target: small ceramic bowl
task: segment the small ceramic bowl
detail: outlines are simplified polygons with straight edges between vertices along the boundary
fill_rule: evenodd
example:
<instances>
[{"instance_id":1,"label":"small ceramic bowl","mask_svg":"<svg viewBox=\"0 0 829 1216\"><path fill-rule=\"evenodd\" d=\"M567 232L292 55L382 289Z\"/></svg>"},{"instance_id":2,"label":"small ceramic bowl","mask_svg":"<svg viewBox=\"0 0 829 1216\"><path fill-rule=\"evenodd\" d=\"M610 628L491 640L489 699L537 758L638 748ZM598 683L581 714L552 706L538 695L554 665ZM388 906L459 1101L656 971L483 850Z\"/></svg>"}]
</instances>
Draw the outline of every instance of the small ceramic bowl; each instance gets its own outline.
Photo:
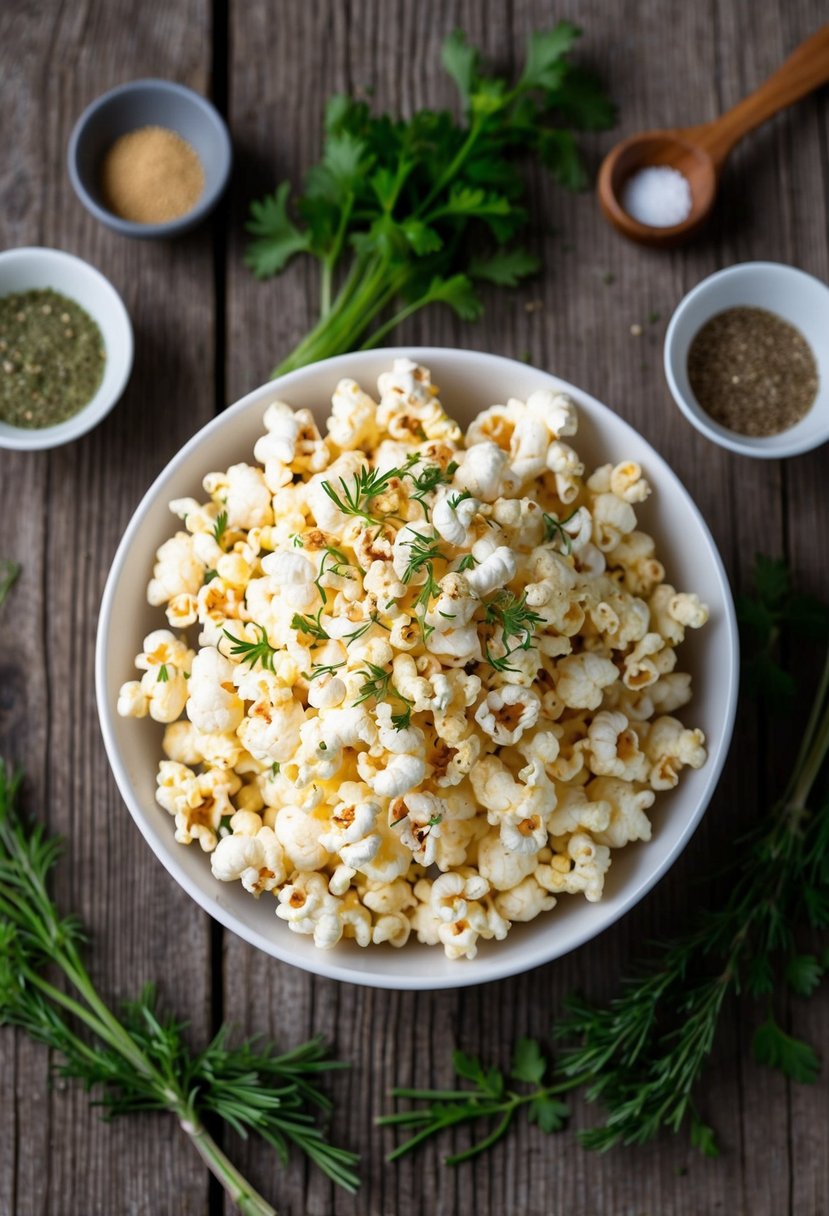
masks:
<instances>
[{"instance_id":1,"label":"small ceramic bowl","mask_svg":"<svg viewBox=\"0 0 829 1216\"><path fill-rule=\"evenodd\" d=\"M97 323L102 334L106 356L102 380L92 399L73 416L53 426L28 429L14 426L0 420L0 448L31 450L54 448L78 438L100 422L120 398L128 381L133 362L133 334L129 316L120 297L108 280L90 264L71 254L50 248L24 247L0 253L0 297L32 290L52 289L79 304Z\"/></svg>"},{"instance_id":2,"label":"small ceramic bowl","mask_svg":"<svg viewBox=\"0 0 829 1216\"><path fill-rule=\"evenodd\" d=\"M162 238L178 235L193 228L206 218L218 201L227 183L232 163L231 141L226 125L211 103L194 91L174 82L156 79L143 79L119 86L92 102L79 118L70 138L68 150L68 168L74 190L86 208L100 221L122 235L140 238ZM103 200L99 179L101 163L106 152L120 136L147 126L159 126L175 132L191 145L202 163L205 180L204 189L195 206L187 213L173 220L155 224L144 224L122 219L107 208Z\"/></svg>"},{"instance_id":3,"label":"small ceramic bowl","mask_svg":"<svg viewBox=\"0 0 829 1216\"><path fill-rule=\"evenodd\" d=\"M768 459L792 456L811 450L829 439L829 287L809 274L788 265L770 262L750 262L736 265L709 276L684 297L671 318L665 337L664 366L669 386L676 403L691 423L705 436L721 446L744 455ZM761 437L748 436L723 427L702 409L690 386L687 368L688 351L699 329L715 315L732 307L752 307L765 309L776 314L799 330L811 348L818 366L819 382L816 398L806 415L795 425L774 435Z\"/></svg>"}]
</instances>

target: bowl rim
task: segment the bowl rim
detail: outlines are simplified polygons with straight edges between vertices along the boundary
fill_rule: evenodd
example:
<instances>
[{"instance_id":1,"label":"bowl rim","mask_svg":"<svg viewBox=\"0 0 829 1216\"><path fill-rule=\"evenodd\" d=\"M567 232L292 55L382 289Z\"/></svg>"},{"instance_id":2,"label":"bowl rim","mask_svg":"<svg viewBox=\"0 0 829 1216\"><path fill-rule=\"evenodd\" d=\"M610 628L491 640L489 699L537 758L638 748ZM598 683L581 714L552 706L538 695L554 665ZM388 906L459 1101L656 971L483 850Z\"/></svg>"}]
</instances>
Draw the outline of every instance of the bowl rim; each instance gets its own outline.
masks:
<instances>
[{"instance_id":1,"label":"bowl rim","mask_svg":"<svg viewBox=\"0 0 829 1216\"><path fill-rule=\"evenodd\" d=\"M166 237L182 233L198 225L214 207L226 188L233 162L232 142L226 122L209 98L178 82L152 77L145 77L115 86L91 101L82 112L73 127L67 147L67 166L74 191L87 210L102 223L123 235L138 238ZM215 130L222 147L222 169L211 188L207 189L191 210L174 219L160 223L145 224L123 219L97 202L88 189L78 167L78 148L85 129L97 113L126 95L143 91L174 94L194 103Z\"/></svg>"},{"instance_id":2,"label":"bowl rim","mask_svg":"<svg viewBox=\"0 0 829 1216\"><path fill-rule=\"evenodd\" d=\"M118 352L119 374L109 394L101 396L101 385L87 404L71 417L49 427L31 428L16 427L9 423L4 423L13 433L0 433L0 449L29 451L54 449L76 440L94 428L112 410L123 394L132 371L134 356L134 334L129 314L121 296L107 277L88 261L64 250L46 246L20 246L0 252L0 277L4 266L14 261L29 262L40 262L46 265L63 264L94 281L108 298L108 304L123 329L124 343ZM98 318L70 291L66 291L66 296L85 309L98 325ZM4 292L0 282L0 299L9 292ZM111 359L111 352L107 351L107 359ZM34 287L22 290L39 290Z\"/></svg>"},{"instance_id":3,"label":"bowl rim","mask_svg":"<svg viewBox=\"0 0 829 1216\"><path fill-rule=\"evenodd\" d=\"M744 436L717 423L692 399L680 389L674 371L674 358L679 328L688 310L699 298L716 289L716 284L728 279L738 279L749 275L764 274L770 281L785 278L822 289L829 308L829 285L810 273L787 263L760 260L741 262L721 269L705 277L683 296L672 315L666 331L663 347L663 367L672 397L680 410L697 431L719 446L738 454L759 459L779 459L806 453L829 441L829 416L824 430L810 436L795 437L791 428L774 435L760 437ZM723 309L714 303L707 315L708 320ZM768 309L786 320L785 314L770 303Z\"/></svg>"},{"instance_id":4,"label":"bowl rim","mask_svg":"<svg viewBox=\"0 0 829 1216\"><path fill-rule=\"evenodd\" d=\"M164 868L201 908L230 931L273 958L319 976L373 988L422 991L478 985L508 978L554 961L597 937L634 907L673 866L700 823L718 783L729 750L737 709L739 654L736 614L727 575L713 536L690 494L662 456L626 420L613 416L647 444L663 479L667 479L703 532L722 597L723 615L730 652L724 693L726 705L723 730L704 767L705 785L673 848L660 865L629 890L609 918L597 929L588 927L572 936L563 950L555 934L550 934L547 948L540 948L531 962L513 961L508 950L487 960L486 972L480 975L472 964L457 967L457 974L435 978L401 975L388 976L352 969L347 960L340 962L335 951L317 951L311 959L294 957L280 949L280 943L248 925L239 923L231 909L219 903L186 873L169 838L157 839L131 786L127 768L121 758L114 730L115 710L108 693L106 644L117 586L128 560L132 542L142 526L144 513L159 492L202 441L256 401L272 397L290 400L290 387L323 368L336 366L345 375L369 355L388 359L411 358L429 367L430 359L451 357L502 366L519 362L504 356L454 348L399 346L337 356L296 369L249 392L199 429L159 473L136 507L112 561L101 601L96 641L95 685L99 719L108 759L119 790L137 826ZM551 381L558 391L571 392L601 413L610 409L589 393L541 369L536 369L539 377Z\"/></svg>"}]
</instances>

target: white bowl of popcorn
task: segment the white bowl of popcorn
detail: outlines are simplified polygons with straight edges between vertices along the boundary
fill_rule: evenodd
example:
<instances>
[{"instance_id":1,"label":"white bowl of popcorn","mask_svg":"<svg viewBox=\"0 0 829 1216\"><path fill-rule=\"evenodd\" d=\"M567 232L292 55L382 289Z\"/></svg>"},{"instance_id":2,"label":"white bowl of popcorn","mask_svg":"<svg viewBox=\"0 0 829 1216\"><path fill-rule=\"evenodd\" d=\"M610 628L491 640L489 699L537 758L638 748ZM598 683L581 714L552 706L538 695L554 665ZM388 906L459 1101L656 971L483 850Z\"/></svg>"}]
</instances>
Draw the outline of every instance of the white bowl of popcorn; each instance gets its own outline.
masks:
<instances>
[{"instance_id":1,"label":"white bowl of popcorn","mask_svg":"<svg viewBox=\"0 0 829 1216\"><path fill-rule=\"evenodd\" d=\"M596 399L524 363L475 352L428 348L360 352L304 368L255 390L200 431L167 466L138 506L114 560L102 603L97 650L97 696L106 748L121 792L143 835L173 877L221 923L272 956L327 977L381 987L430 990L500 979L557 958L594 937L632 907L672 865L699 822L718 780L731 736L738 684L736 625L727 579L711 535L680 481L646 441Z\"/></svg>"}]
</instances>

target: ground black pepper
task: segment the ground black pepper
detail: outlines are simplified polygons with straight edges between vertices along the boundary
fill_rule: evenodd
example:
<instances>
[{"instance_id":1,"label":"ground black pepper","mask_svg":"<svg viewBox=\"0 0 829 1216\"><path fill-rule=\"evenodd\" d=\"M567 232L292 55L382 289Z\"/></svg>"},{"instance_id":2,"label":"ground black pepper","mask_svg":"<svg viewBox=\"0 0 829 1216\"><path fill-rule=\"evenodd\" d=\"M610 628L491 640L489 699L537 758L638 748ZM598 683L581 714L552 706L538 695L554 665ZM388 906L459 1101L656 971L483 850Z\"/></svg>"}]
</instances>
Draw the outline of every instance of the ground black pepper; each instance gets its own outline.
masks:
<instances>
[{"instance_id":1,"label":"ground black pepper","mask_svg":"<svg viewBox=\"0 0 829 1216\"><path fill-rule=\"evenodd\" d=\"M813 352L803 335L793 326L768 310L751 307L735 307L715 315L698 332L691 343L687 363L689 382L699 404L714 420L730 430L756 437L773 435L792 427L805 415L814 401L818 390L818 372Z\"/></svg>"},{"instance_id":2,"label":"ground black pepper","mask_svg":"<svg viewBox=\"0 0 829 1216\"><path fill-rule=\"evenodd\" d=\"M99 326L80 305L49 288L0 297L0 420L18 427L37 428L54 425L74 415L91 400L101 381L105 360L103 341Z\"/></svg>"}]
</instances>

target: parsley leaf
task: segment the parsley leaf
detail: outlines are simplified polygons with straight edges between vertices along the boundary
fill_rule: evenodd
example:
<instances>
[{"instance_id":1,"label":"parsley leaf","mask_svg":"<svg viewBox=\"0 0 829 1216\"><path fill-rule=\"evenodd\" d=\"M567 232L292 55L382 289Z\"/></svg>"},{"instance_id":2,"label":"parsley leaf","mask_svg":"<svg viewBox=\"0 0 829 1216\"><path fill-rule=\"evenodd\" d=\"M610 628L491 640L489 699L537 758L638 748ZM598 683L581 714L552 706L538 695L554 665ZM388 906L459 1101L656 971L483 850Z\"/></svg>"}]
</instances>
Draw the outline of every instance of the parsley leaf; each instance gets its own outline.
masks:
<instances>
[{"instance_id":1,"label":"parsley leaf","mask_svg":"<svg viewBox=\"0 0 829 1216\"><path fill-rule=\"evenodd\" d=\"M819 985L826 969L819 959L813 955L795 955L789 960L785 973L786 980L793 992L800 996L807 997L811 995Z\"/></svg>"},{"instance_id":2,"label":"parsley leaf","mask_svg":"<svg viewBox=\"0 0 829 1216\"><path fill-rule=\"evenodd\" d=\"M294 255L310 248L310 233L299 229L288 217L287 207L291 184L283 182L272 195L251 204L251 218L245 226L257 239L249 243L244 260L257 278L263 279L281 271Z\"/></svg>"},{"instance_id":3,"label":"parsley leaf","mask_svg":"<svg viewBox=\"0 0 829 1216\"><path fill-rule=\"evenodd\" d=\"M816 1053L810 1045L787 1034L771 1015L756 1031L753 1040L753 1050L755 1058L758 1062L780 1070L790 1079L798 1083L813 1084L816 1080L821 1066Z\"/></svg>"},{"instance_id":4,"label":"parsley leaf","mask_svg":"<svg viewBox=\"0 0 829 1216\"><path fill-rule=\"evenodd\" d=\"M542 1081L546 1070L546 1062L536 1040L526 1037L520 1037L515 1046L510 1075L513 1079L538 1084Z\"/></svg>"}]
</instances>

